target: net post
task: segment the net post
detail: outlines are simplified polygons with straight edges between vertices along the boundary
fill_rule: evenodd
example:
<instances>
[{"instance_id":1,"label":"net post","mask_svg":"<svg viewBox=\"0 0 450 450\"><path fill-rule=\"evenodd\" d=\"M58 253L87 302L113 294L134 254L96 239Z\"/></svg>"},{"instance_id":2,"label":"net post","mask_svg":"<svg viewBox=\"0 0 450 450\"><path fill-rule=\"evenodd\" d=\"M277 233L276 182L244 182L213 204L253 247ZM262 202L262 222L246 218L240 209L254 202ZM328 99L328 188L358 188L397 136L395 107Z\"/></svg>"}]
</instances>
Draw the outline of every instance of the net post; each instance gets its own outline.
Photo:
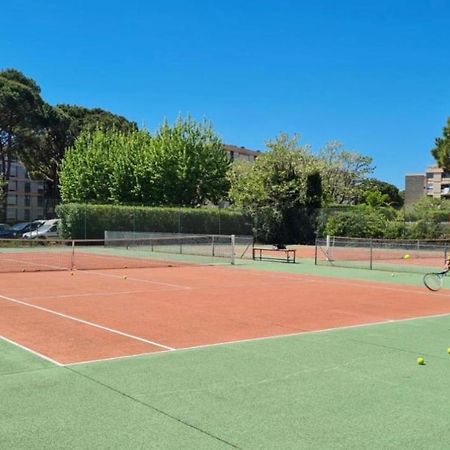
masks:
<instances>
[{"instance_id":1,"label":"net post","mask_svg":"<svg viewBox=\"0 0 450 450\"><path fill-rule=\"evenodd\" d=\"M314 262L316 266L317 264L317 258L318 248L317 250L318 243L318 239L316 236L315 243L315 251Z\"/></svg>"},{"instance_id":2,"label":"net post","mask_svg":"<svg viewBox=\"0 0 450 450\"><path fill-rule=\"evenodd\" d=\"M370 252L369 269L372 270L373 268L373 241L374 240L370 239Z\"/></svg>"},{"instance_id":3,"label":"net post","mask_svg":"<svg viewBox=\"0 0 450 450\"><path fill-rule=\"evenodd\" d=\"M212 257L216 256L215 255L215 244L214 235L212 235Z\"/></svg>"},{"instance_id":4,"label":"net post","mask_svg":"<svg viewBox=\"0 0 450 450\"><path fill-rule=\"evenodd\" d=\"M72 246L71 259L70 268L71 272L74 268L75 244L75 240L72 240L71 244Z\"/></svg>"},{"instance_id":5,"label":"net post","mask_svg":"<svg viewBox=\"0 0 450 450\"><path fill-rule=\"evenodd\" d=\"M233 233L231 236L231 264L234 265L235 263L235 236Z\"/></svg>"}]
</instances>

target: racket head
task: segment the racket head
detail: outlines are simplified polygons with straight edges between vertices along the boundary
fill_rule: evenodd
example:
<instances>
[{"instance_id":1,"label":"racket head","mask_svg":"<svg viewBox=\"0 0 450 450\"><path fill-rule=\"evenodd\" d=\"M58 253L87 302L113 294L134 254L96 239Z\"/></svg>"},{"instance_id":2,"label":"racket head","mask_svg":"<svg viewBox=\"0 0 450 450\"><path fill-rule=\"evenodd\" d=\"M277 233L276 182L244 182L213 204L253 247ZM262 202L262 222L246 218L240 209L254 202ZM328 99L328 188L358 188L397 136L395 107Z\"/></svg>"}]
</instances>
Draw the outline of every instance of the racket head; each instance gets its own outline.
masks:
<instances>
[{"instance_id":1,"label":"racket head","mask_svg":"<svg viewBox=\"0 0 450 450\"><path fill-rule=\"evenodd\" d=\"M443 284L443 279L444 273L428 273L424 275L423 280L424 285L430 290L433 291L437 291L441 289Z\"/></svg>"}]
</instances>

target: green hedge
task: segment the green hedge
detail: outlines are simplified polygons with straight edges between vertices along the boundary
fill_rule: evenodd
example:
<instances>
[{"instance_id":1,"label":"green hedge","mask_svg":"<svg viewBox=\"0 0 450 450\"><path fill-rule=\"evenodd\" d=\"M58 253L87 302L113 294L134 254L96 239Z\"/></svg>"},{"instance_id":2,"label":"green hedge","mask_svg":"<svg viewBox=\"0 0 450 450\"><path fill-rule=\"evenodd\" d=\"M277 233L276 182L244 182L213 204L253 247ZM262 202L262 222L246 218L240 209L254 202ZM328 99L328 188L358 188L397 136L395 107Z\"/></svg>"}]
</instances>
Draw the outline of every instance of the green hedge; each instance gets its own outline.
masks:
<instances>
[{"instance_id":1,"label":"green hedge","mask_svg":"<svg viewBox=\"0 0 450 450\"><path fill-rule=\"evenodd\" d=\"M207 234L221 234L252 235L252 228L250 219L241 212L227 209L207 208L180 208L142 207L107 205L75 204L59 204L56 211L61 220L61 232L63 237L67 239L103 239L105 230L116 231L157 232Z\"/></svg>"}]
</instances>

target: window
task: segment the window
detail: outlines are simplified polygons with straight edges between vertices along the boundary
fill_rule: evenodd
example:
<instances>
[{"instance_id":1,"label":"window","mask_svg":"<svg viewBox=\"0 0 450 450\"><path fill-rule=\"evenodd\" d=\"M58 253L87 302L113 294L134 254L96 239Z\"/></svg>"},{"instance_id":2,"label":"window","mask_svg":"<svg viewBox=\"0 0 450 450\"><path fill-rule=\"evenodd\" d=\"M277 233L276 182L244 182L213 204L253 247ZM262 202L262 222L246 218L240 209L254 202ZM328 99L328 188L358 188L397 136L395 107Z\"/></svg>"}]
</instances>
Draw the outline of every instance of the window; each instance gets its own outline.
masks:
<instances>
[{"instance_id":1,"label":"window","mask_svg":"<svg viewBox=\"0 0 450 450\"><path fill-rule=\"evenodd\" d=\"M30 211L29 209L25 209L24 212L24 220L26 221L30 221Z\"/></svg>"},{"instance_id":2,"label":"window","mask_svg":"<svg viewBox=\"0 0 450 450\"><path fill-rule=\"evenodd\" d=\"M39 207L43 207L44 205L44 198L42 196L38 196L37 199L37 206Z\"/></svg>"},{"instance_id":3,"label":"window","mask_svg":"<svg viewBox=\"0 0 450 450\"><path fill-rule=\"evenodd\" d=\"M29 195L26 195L25 198L25 207L30 207L31 203L31 200Z\"/></svg>"},{"instance_id":4,"label":"window","mask_svg":"<svg viewBox=\"0 0 450 450\"><path fill-rule=\"evenodd\" d=\"M12 194L8 195L8 205L16 205L17 203L17 196L15 195L10 195Z\"/></svg>"},{"instance_id":5,"label":"window","mask_svg":"<svg viewBox=\"0 0 450 450\"><path fill-rule=\"evenodd\" d=\"M31 187L30 182L26 181L24 187L24 192L26 193L30 193L31 191Z\"/></svg>"}]
</instances>

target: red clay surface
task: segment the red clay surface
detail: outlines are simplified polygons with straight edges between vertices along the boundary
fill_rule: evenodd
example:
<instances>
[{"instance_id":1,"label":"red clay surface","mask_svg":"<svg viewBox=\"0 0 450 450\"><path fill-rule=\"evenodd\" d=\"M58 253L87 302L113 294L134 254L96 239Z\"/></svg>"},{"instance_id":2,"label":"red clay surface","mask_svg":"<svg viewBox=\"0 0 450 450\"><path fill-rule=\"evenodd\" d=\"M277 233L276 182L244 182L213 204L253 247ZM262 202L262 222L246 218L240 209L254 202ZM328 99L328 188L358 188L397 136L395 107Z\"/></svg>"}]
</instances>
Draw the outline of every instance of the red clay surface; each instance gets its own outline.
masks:
<instances>
[{"instance_id":1,"label":"red clay surface","mask_svg":"<svg viewBox=\"0 0 450 450\"><path fill-rule=\"evenodd\" d=\"M51 272L20 274L2 274L0 293L0 335L57 361L64 364L164 350L309 331L389 320L450 313L450 291L431 293L424 288L273 272L236 269L231 267L176 267L169 269L134 269L130 270L80 271L71 276L69 272Z\"/></svg>"}]
</instances>

